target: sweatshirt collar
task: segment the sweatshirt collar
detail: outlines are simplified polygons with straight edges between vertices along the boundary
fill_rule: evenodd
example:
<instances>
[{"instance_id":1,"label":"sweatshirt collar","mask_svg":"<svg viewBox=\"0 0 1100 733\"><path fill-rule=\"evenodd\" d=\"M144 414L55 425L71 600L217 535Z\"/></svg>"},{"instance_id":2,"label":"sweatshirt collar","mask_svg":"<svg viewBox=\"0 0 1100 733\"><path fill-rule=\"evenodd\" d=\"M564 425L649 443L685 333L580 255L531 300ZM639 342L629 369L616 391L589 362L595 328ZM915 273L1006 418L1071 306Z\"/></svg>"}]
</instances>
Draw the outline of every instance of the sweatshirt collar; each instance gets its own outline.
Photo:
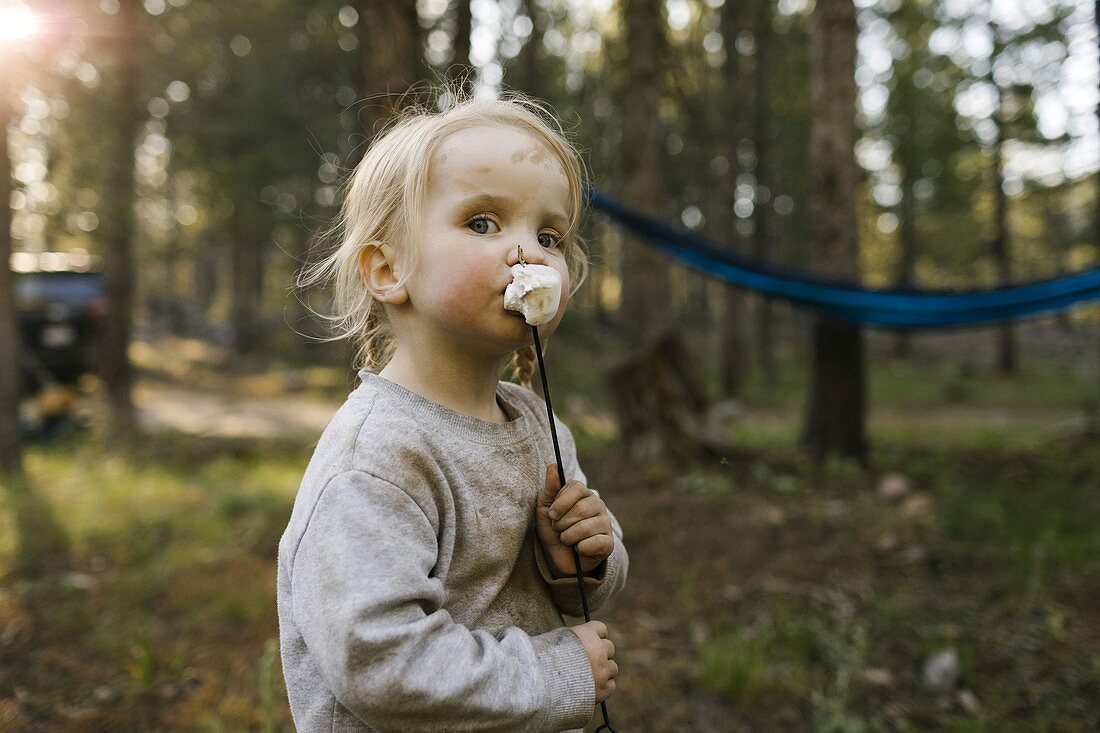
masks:
<instances>
[{"instance_id":1,"label":"sweatshirt collar","mask_svg":"<svg viewBox=\"0 0 1100 733\"><path fill-rule=\"evenodd\" d=\"M503 382L498 382L495 395L509 419L505 424L486 421L457 411L433 401L375 373L362 369L358 373L361 382L355 393L374 392L405 407L426 430L442 430L445 434L484 444L506 444L529 438L529 416L510 395Z\"/></svg>"}]
</instances>

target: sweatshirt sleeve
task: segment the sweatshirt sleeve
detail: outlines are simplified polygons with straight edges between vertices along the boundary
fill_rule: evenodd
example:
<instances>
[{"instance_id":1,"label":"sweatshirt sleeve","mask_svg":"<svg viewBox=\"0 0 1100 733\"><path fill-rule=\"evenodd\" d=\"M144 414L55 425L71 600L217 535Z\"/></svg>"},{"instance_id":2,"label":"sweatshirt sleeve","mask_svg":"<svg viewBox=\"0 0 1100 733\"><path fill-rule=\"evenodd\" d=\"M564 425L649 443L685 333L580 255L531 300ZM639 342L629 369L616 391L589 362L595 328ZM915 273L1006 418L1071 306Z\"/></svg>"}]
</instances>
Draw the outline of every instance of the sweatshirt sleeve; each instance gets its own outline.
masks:
<instances>
[{"instance_id":1,"label":"sweatshirt sleeve","mask_svg":"<svg viewBox=\"0 0 1100 733\"><path fill-rule=\"evenodd\" d=\"M615 544L612 554L602 563L582 577L590 611L597 610L608 600L620 592L626 583L629 559L623 540L621 527L613 512L608 508ZM564 613L574 617L583 618L583 605L575 576L555 578L551 572L549 562L541 543L536 537L534 550L536 564L543 579L549 586L556 606ZM578 462L574 438L569 428L555 414L555 422L567 481L575 480L587 484L588 480ZM596 495L600 495L598 489L588 486Z\"/></svg>"},{"instance_id":2,"label":"sweatshirt sleeve","mask_svg":"<svg viewBox=\"0 0 1100 733\"><path fill-rule=\"evenodd\" d=\"M437 537L431 521L412 497L395 484L361 471L348 471L334 476L322 491L294 556L291 579L294 618L313 658L337 700L371 727L380 730L458 731L555 731L586 726L595 712L595 688L587 655L579 638L566 627L533 637L517 627L509 627L494 635L485 630L472 630L454 621L443 605L445 591L442 582L431 574L437 560Z\"/></svg>"}]
</instances>

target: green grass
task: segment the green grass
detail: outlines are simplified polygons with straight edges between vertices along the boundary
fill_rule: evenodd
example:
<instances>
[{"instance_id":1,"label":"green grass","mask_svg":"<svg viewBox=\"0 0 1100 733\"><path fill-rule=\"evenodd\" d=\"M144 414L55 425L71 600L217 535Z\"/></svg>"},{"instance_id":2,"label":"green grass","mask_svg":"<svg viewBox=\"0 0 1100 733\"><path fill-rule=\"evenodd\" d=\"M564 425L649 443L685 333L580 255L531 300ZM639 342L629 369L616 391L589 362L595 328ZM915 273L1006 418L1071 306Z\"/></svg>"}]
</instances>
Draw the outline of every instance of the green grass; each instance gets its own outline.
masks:
<instances>
[{"instance_id":1,"label":"green grass","mask_svg":"<svg viewBox=\"0 0 1100 733\"><path fill-rule=\"evenodd\" d=\"M888 566L876 580L874 604L855 620L833 615L821 607L797 609L775 604L731 610L732 618L694 649L697 678L746 712L809 699L816 731L860 731L887 730L851 692L862 666L885 666L897 675L919 672L922 662L935 651L952 645L958 650L963 683L975 691L984 708L977 716L946 715L945 730L978 731L1002 729L992 722L1017 708L1027 690L1006 688L1005 662L993 654L1019 641L1012 667L1040 678L1044 669L1070 669L1081 687L1060 692L1058 703L1047 703L1011 730L1078 729L1061 709L1100 684L1100 669L1095 650L1082 649L1073 630L1089 626L1100 608L1083 601L1100 575L1100 445L1077 438L1031 448L1006 445L881 441L874 448L870 472L846 461L828 461L819 477L829 494L826 503L844 508L844 526L896 531L903 538L898 551L886 559ZM749 468L747 490L769 492L816 521L829 521L820 492L808 487L807 475L789 477L800 490L775 492L783 477L761 462ZM932 497L931 517L911 517L874 495L875 478L886 468L909 475L915 491ZM730 491L728 475L698 469L684 473L681 487L711 492ZM926 546L928 560L898 565L906 548L915 544ZM793 451L794 445L779 439L757 443L768 451ZM934 705L935 696L918 687L909 693ZM836 546L851 542L851 535L837 529Z\"/></svg>"},{"instance_id":2,"label":"green grass","mask_svg":"<svg viewBox=\"0 0 1100 733\"><path fill-rule=\"evenodd\" d=\"M925 364L917 362L877 362L867 361L868 404L879 407L904 407L959 405L981 407L1049 407L1076 408L1088 401L1097 401L1096 382L1071 371L1028 369L1013 377L978 371L969 372L951 364ZM808 390L809 364L788 361L778 364L776 389L767 389L759 369L753 370L746 382L743 397L750 405L794 408L802 405ZM711 384L712 394L716 392L715 385Z\"/></svg>"},{"instance_id":3,"label":"green grass","mask_svg":"<svg viewBox=\"0 0 1100 733\"><path fill-rule=\"evenodd\" d=\"M938 517L947 537L989 560L1014 568L1017 582L1033 591L1035 583L1041 585L1046 573L1070 570L1081 571L1100 566L1100 536L1095 523L1100 513L1100 445L1079 447L1061 442L1037 451L1004 452L1000 460L974 460L945 463L932 489L940 506Z\"/></svg>"},{"instance_id":4,"label":"green grass","mask_svg":"<svg viewBox=\"0 0 1100 733\"><path fill-rule=\"evenodd\" d=\"M247 541L270 535L285 526L285 511L296 490L310 453L301 447L290 453L272 446L206 440L180 435L144 438L127 453L102 449L76 438L26 453L27 473L79 554L95 549L117 563L137 563L159 556L172 565L204 558L215 558Z\"/></svg>"},{"instance_id":5,"label":"green grass","mask_svg":"<svg viewBox=\"0 0 1100 733\"><path fill-rule=\"evenodd\" d=\"M772 704L785 700L788 705L813 697L818 714L827 718L846 711L848 681L862 664L867 643L865 630L819 606L795 605L782 599L773 599L748 623L738 628L721 630L698 641L694 650L696 676L710 689L726 697L744 711L768 701ZM817 729L832 730L835 726L823 722Z\"/></svg>"},{"instance_id":6,"label":"green grass","mask_svg":"<svg viewBox=\"0 0 1100 733\"><path fill-rule=\"evenodd\" d=\"M697 676L708 688L725 696L740 708L747 709L766 696L796 699L806 694L809 686L809 662L818 652L819 643L816 632L804 624L790 625L781 619L759 628L746 628L721 632L697 644L695 651Z\"/></svg>"},{"instance_id":7,"label":"green grass","mask_svg":"<svg viewBox=\"0 0 1100 733\"><path fill-rule=\"evenodd\" d=\"M41 576L16 573L17 545L26 538L25 516L13 505L11 491L0 492L0 573L12 577L18 612L36 616L73 656L89 660L85 675L117 692L119 709L159 708L186 677L203 680L190 700L202 714L186 712L187 726L232 730L289 730L289 711L273 645L277 632L274 592L274 555L310 452L307 446L199 438L174 434L142 438L132 446L110 448L76 437L48 446L30 446L25 463L39 511L51 517L55 531L67 538L67 566L90 579L90 588L61 589ZM64 689L48 691L63 697ZM5 608L0 603L0 628ZM75 679L72 694L80 695Z\"/></svg>"}]
</instances>

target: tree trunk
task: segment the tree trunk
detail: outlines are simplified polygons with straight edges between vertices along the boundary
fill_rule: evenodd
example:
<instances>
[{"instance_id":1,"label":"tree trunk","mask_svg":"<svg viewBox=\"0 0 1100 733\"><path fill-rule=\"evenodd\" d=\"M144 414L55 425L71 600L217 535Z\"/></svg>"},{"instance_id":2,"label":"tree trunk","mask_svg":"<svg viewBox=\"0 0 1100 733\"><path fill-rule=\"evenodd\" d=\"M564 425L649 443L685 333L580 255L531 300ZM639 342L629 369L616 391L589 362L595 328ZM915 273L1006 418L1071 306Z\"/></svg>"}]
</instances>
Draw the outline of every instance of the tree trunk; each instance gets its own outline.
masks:
<instances>
[{"instance_id":1,"label":"tree trunk","mask_svg":"<svg viewBox=\"0 0 1100 733\"><path fill-rule=\"evenodd\" d=\"M736 398L743 386L747 370L746 316L749 299L743 291L722 280L690 272L692 292L689 296L698 301L689 311L688 317L693 328L699 329L705 334L706 352L702 358L706 360L706 373L714 375L718 399ZM704 231L714 241L736 251L735 221L732 204L733 198L732 172L721 177L707 193L708 214ZM719 146L724 156L725 146Z\"/></svg>"},{"instance_id":2,"label":"tree trunk","mask_svg":"<svg viewBox=\"0 0 1100 733\"><path fill-rule=\"evenodd\" d=\"M167 250L164 255L165 263L165 287L164 291L167 302L168 328L170 333L182 336L187 335L187 310L185 305L190 299L190 294L181 293L179 288L180 274L186 266L183 253L178 246L179 238L179 226L173 222L169 229Z\"/></svg>"},{"instance_id":3,"label":"tree trunk","mask_svg":"<svg viewBox=\"0 0 1100 733\"><path fill-rule=\"evenodd\" d=\"M994 142L992 172L995 207L994 233L991 249L997 264L1000 285L1006 286L1012 283L1010 252L1008 243L1007 196L1004 190L1003 169L1003 148L1005 136L1003 112L1003 93L1000 86L996 86L998 96L994 120L996 124L996 137ZM1013 324L1010 320L999 323L998 356L998 371L1005 376L1015 374L1017 370L1017 358Z\"/></svg>"},{"instance_id":4,"label":"tree trunk","mask_svg":"<svg viewBox=\"0 0 1100 733\"><path fill-rule=\"evenodd\" d=\"M209 326L212 322L210 311L216 301L220 273L219 260L220 248L216 246L210 246L204 248L193 260L193 271L194 299L205 326L203 333L207 335L210 331Z\"/></svg>"},{"instance_id":5,"label":"tree trunk","mask_svg":"<svg viewBox=\"0 0 1100 733\"><path fill-rule=\"evenodd\" d=\"M858 282L860 277L856 199L859 181L854 149L857 136L855 70L857 26L853 0L819 0L811 16L810 39L811 110L810 139L810 221L813 234L811 262L814 271ZM813 370L807 411L801 443L818 462L831 453L866 462L863 353L861 326L820 315L815 318L813 330Z\"/></svg>"},{"instance_id":6,"label":"tree trunk","mask_svg":"<svg viewBox=\"0 0 1100 733\"><path fill-rule=\"evenodd\" d=\"M901 178L902 198L900 204L900 245L901 253L896 274L896 283L898 287L907 288L913 286L917 253L915 198L915 177L909 167L903 167ZM903 329L896 332L894 347L894 357L907 358L912 355L912 341L909 333Z\"/></svg>"},{"instance_id":7,"label":"tree trunk","mask_svg":"<svg viewBox=\"0 0 1100 733\"><path fill-rule=\"evenodd\" d=\"M624 119L631 121L623 130L621 179L624 183L623 200L626 205L644 212L662 211L662 136L657 104L661 98L660 65L665 53L664 20L660 0L625 0L622 11L626 24L626 66L629 91L623 101ZM636 342L661 330L668 320L664 297L658 296L669 291L668 262L650 247L626 234L622 256L622 303L618 319L630 341Z\"/></svg>"},{"instance_id":8,"label":"tree trunk","mask_svg":"<svg viewBox=\"0 0 1100 733\"><path fill-rule=\"evenodd\" d=\"M143 8L139 0L123 0L118 16L121 32L111 39L116 42L111 124L111 152L104 157L107 168L104 192L102 239L104 246L104 269L111 316L104 322L99 360L99 371L107 393L110 421L108 432L112 439L127 439L138 429L132 395L135 376L129 357L129 347L132 339L135 280L135 268L133 247L135 228L135 142L143 120L143 105L140 99L140 50L144 45Z\"/></svg>"},{"instance_id":9,"label":"tree trunk","mask_svg":"<svg viewBox=\"0 0 1100 733\"><path fill-rule=\"evenodd\" d=\"M1044 207L1044 229L1045 237L1051 249L1056 253L1057 267L1055 274L1064 275L1072 269L1069 265L1068 257L1072 248L1073 234L1067 227L1067 223L1063 215L1057 212L1060 207L1053 206L1055 193ZM1074 329L1069 310L1061 310L1054 314L1054 318L1059 330L1065 333L1072 333Z\"/></svg>"},{"instance_id":10,"label":"tree trunk","mask_svg":"<svg viewBox=\"0 0 1100 733\"><path fill-rule=\"evenodd\" d=\"M25 470L19 418L19 405L23 390L23 372L20 363L23 346L20 338L14 299L14 280L10 267L12 250L10 197L12 180L8 143L8 126L12 117L11 101L16 91L13 59L0 66L0 203L0 288L0 485L7 514L16 539L6 580L13 581L18 577L33 580L68 567L69 543L58 523L52 507L36 490Z\"/></svg>"},{"instance_id":11,"label":"tree trunk","mask_svg":"<svg viewBox=\"0 0 1100 733\"><path fill-rule=\"evenodd\" d=\"M307 292L296 291L289 304L287 317L291 325L291 330L296 336L293 341L294 352L302 362L307 362L312 354L310 337L315 335L312 327L313 321L308 310L309 296ZM288 243L292 254L296 262L304 262L308 258L310 242L308 238L294 231L290 236Z\"/></svg>"},{"instance_id":12,"label":"tree trunk","mask_svg":"<svg viewBox=\"0 0 1100 733\"><path fill-rule=\"evenodd\" d=\"M722 98L722 128L719 132L719 148L730 164L719 185L718 223L722 230L720 240L736 251L743 251L744 245L735 225L736 221L733 212L736 195L736 182L740 169L737 153L738 142L742 136L743 115L739 114L743 104L740 92L742 88L740 63L735 44L736 37L743 24L740 3L728 2L721 7L720 25L726 55L721 70L725 88ZM726 398L734 397L741 392L749 371L749 338L747 331L749 297L745 292L730 285L724 285L722 292L722 317L719 321L718 382L721 395Z\"/></svg>"},{"instance_id":13,"label":"tree trunk","mask_svg":"<svg viewBox=\"0 0 1100 733\"><path fill-rule=\"evenodd\" d=\"M22 351L14 302L13 281L10 265L12 251L10 198L12 187L12 175L8 144L8 128L11 118L11 98L15 91L9 62L0 67L0 477L6 481L20 482L25 478L24 471L19 416L19 407L22 390L22 370L20 366L20 355Z\"/></svg>"},{"instance_id":14,"label":"tree trunk","mask_svg":"<svg viewBox=\"0 0 1100 733\"><path fill-rule=\"evenodd\" d=\"M423 75L422 33L419 22L416 0L365 0L361 4L361 22L357 25L360 35L362 87L359 96L367 101L360 113L362 127L368 139L372 139L380 127L400 107L400 97Z\"/></svg>"},{"instance_id":15,"label":"tree trunk","mask_svg":"<svg viewBox=\"0 0 1100 733\"><path fill-rule=\"evenodd\" d=\"M802 442L809 450L812 457L819 463L830 453L853 458L866 466L866 445L864 431L865 388L862 369L864 347L862 333L858 325L824 316L817 316L813 326L813 366L810 405Z\"/></svg>"},{"instance_id":16,"label":"tree trunk","mask_svg":"<svg viewBox=\"0 0 1100 733\"><path fill-rule=\"evenodd\" d=\"M769 56L773 17L773 0L758 0L754 33L756 52L754 57L753 90L753 137L756 161L755 173L757 192L769 190L768 200L763 202L757 194L753 215L754 224L752 249L754 258L763 262L769 261L772 242L768 225L768 205L771 195L770 179L766 165L769 148L769 125L771 117L768 106ZM757 357L765 387L770 390L778 387L778 376L774 350L772 320L772 300L760 294L758 301L756 332Z\"/></svg>"},{"instance_id":17,"label":"tree trunk","mask_svg":"<svg viewBox=\"0 0 1100 733\"><path fill-rule=\"evenodd\" d=\"M455 0L452 4L452 10L454 17L455 30L452 43L454 54L451 64L447 71L447 78L452 81L461 80L463 91L467 93L471 92L473 87L473 70L470 59L472 24L471 0Z\"/></svg>"},{"instance_id":18,"label":"tree trunk","mask_svg":"<svg viewBox=\"0 0 1100 733\"><path fill-rule=\"evenodd\" d=\"M539 91L538 54L546 29L543 14L532 0L520 0L521 14L527 16L532 24L531 33L523 43L517 56L506 64L505 83L510 87L538 97L542 96Z\"/></svg>"},{"instance_id":19,"label":"tree trunk","mask_svg":"<svg viewBox=\"0 0 1100 733\"><path fill-rule=\"evenodd\" d=\"M251 227L242 227L242 220L248 216L239 206L230 222L232 264L231 273L233 286L231 312L233 336L233 348L236 354L242 356L255 353L261 341L261 334L258 319L258 299L256 295L256 283L259 271L259 239L251 234Z\"/></svg>"}]
</instances>

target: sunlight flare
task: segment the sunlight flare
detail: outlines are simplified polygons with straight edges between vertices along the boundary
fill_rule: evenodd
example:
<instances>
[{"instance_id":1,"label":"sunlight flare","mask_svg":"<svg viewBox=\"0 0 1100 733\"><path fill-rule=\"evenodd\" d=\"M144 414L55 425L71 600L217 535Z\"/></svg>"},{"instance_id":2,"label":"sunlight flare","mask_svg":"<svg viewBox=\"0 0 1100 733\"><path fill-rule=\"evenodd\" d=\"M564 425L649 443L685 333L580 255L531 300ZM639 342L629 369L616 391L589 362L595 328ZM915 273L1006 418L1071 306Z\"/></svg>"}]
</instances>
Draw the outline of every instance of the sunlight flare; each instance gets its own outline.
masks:
<instances>
[{"instance_id":1,"label":"sunlight flare","mask_svg":"<svg viewBox=\"0 0 1100 733\"><path fill-rule=\"evenodd\" d=\"M40 24L38 16L31 9L21 6L14 6L0 7L0 45L29 39L37 35L40 30Z\"/></svg>"}]
</instances>

